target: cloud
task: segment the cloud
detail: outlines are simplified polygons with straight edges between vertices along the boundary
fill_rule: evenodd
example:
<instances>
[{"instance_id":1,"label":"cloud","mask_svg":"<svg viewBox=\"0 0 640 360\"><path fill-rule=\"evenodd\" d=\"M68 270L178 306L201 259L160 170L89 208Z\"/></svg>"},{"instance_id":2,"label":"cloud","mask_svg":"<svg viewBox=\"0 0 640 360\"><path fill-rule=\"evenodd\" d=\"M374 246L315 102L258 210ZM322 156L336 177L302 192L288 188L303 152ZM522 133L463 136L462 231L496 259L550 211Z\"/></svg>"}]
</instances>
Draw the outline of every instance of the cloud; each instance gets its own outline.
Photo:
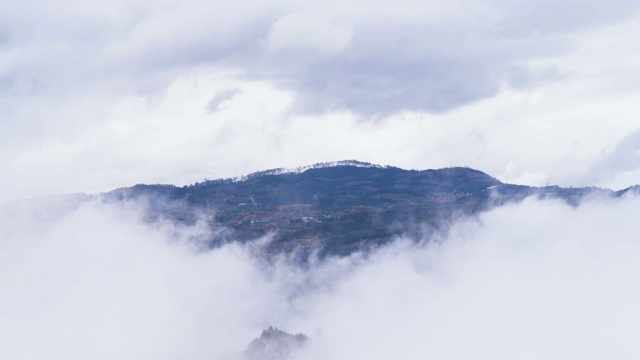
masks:
<instances>
[{"instance_id":1,"label":"cloud","mask_svg":"<svg viewBox=\"0 0 640 360\"><path fill-rule=\"evenodd\" d=\"M455 10L458 5L438 1L427 5L422 2L405 1L400 4L363 4L356 1L343 4L348 10L335 11L322 7L315 9L313 21L300 21L297 12L289 13L272 24L267 40L267 51L257 62L244 64L248 77L262 74L273 82L281 84L298 95L298 110L311 113L348 109L370 117L384 116L402 111L421 111L441 113L494 96L505 86L517 88L532 88L561 78L562 72L553 66L546 67L532 66L530 62L570 52L575 46L574 33L627 18L636 10L630 2L618 3L610 8L603 3L567 3L561 6L546 2L513 5L509 2L476 3L466 1L464 14ZM286 57L273 55L274 37L278 29L293 23L305 23L305 28L286 32L288 41L298 43L286 52ZM307 50L321 43L332 52L318 52L315 56ZM337 39L329 47L328 38ZM368 8L357 13L352 9ZM601 13L595 9L608 8Z\"/></svg>"},{"instance_id":2,"label":"cloud","mask_svg":"<svg viewBox=\"0 0 640 360\"><path fill-rule=\"evenodd\" d=\"M219 110L222 104L226 101L228 101L240 93L240 89L236 88L228 88L221 90L214 95L209 102L206 109L210 112L213 112Z\"/></svg>"},{"instance_id":3,"label":"cloud","mask_svg":"<svg viewBox=\"0 0 640 360\"><path fill-rule=\"evenodd\" d=\"M316 16L311 14L290 14L280 18L274 23L270 27L265 45L266 51L270 53L280 52L293 48L298 48L314 50L329 53L334 53L344 49L350 42L352 35L351 30L336 24L320 19Z\"/></svg>"},{"instance_id":4,"label":"cloud","mask_svg":"<svg viewBox=\"0 0 640 360\"><path fill-rule=\"evenodd\" d=\"M318 262L302 268L285 259L268 264L252 256L250 249L235 244L205 252L194 251L188 240L197 228L172 229L170 224L141 224L139 208L90 203L59 212L52 222L39 221L27 207L19 213L6 206L0 221L3 229L12 229L0 244L1 340L0 356L22 360L45 356L52 358L191 359L238 358L248 343L269 325L313 336L318 326L323 329L330 359L444 358L548 359L617 357L636 358L640 353L635 336L640 322L638 278L640 247L634 236L640 230L634 215L640 210L637 196L620 199L593 199L574 209L560 202L529 200L456 223L448 235L434 242L401 241L366 257L358 255Z\"/></svg>"},{"instance_id":5,"label":"cloud","mask_svg":"<svg viewBox=\"0 0 640 360\"><path fill-rule=\"evenodd\" d=\"M89 357L99 359L118 357L125 359L184 357L203 360L208 355L227 358L242 349L253 334L245 332L264 315L253 312L269 304L270 285L265 282L254 282L258 274L252 262L239 248L231 246L219 251L203 254L196 254L176 238L163 231L150 229L130 220L139 218L133 210L108 208L100 205L89 205L68 214L33 238L16 237L3 239L3 248L10 250L2 254L2 316L5 320L0 327L0 336L3 342L2 356L24 359L45 356L56 359L69 358L77 359ZM265 300L255 296L243 297L251 293L265 295ZM190 229L184 229L180 235L187 236ZM10 226L3 217L3 226Z\"/></svg>"},{"instance_id":6,"label":"cloud","mask_svg":"<svg viewBox=\"0 0 640 360\"><path fill-rule=\"evenodd\" d=\"M123 90L151 94L159 92L183 73L203 65L241 70L250 79L267 79L301 95L301 109L320 111L347 109L370 115L387 114L405 110L443 112L496 95L502 85L534 87L542 81L554 80L553 68L537 69L529 65L531 61L568 52L574 45L573 34L630 18L638 8L633 1L604 2L600 1L557 3L541 1L514 4L508 1L477 2L473 1L456 3L437 1L429 3L407 0L398 3L354 1L303 6L287 1L258 2L246 0L231 8L220 2L193 1L187 6L165 1L145 2L100 2L95 5L101 12L73 2L55 7L42 3L37 11L19 4L12 5L12 17L4 16L3 89L15 95L77 96L87 92L114 96Z\"/></svg>"},{"instance_id":7,"label":"cloud","mask_svg":"<svg viewBox=\"0 0 640 360\"><path fill-rule=\"evenodd\" d=\"M632 301L640 295L632 279L638 269L633 260L639 248L632 236L633 220L624 213L637 205L637 199L622 203L608 204L593 202L575 211L564 205L530 200L520 205L505 207L483 215L478 223L461 223L443 243L418 249L411 245L380 253L377 258L359 266L330 293L314 304L313 319L321 323L329 342L334 344L332 358L366 357L383 359L395 356L409 359L429 357L451 359L474 357L504 359L516 357L523 359L581 357L594 359L613 351L620 357L634 357L640 350L631 338L635 326L623 319L640 317ZM610 218L605 211L614 211Z\"/></svg>"},{"instance_id":8,"label":"cloud","mask_svg":"<svg viewBox=\"0 0 640 360\"><path fill-rule=\"evenodd\" d=\"M225 2L195 1L185 5L169 1L137 2L96 2L91 5L69 2L54 6L45 2L12 4L0 17L0 173L0 200L76 191L97 192L142 182L188 184L207 178L238 176L265 168L298 166L318 162L353 159L419 169L467 164L507 181L535 185L550 183L568 186L593 185L585 170L637 126L637 72L638 16L635 2L574 1L559 3L551 2L471 1L331 2L304 4L294 2L245 0L228 7ZM624 188L639 181L631 171L596 185ZM241 92L231 97L231 89Z\"/></svg>"},{"instance_id":9,"label":"cloud","mask_svg":"<svg viewBox=\"0 0 640 360\"><path fill-rule=\"evenodd\" d=\"M611 183L616 184L619 188L623 188L636 179L637 179L640 161L640 129L636 129L622 137L611 150L603 153L593 161L583 174L577 175L586 180L581 181L593 184Z\"/></svg>"}]
</instances>

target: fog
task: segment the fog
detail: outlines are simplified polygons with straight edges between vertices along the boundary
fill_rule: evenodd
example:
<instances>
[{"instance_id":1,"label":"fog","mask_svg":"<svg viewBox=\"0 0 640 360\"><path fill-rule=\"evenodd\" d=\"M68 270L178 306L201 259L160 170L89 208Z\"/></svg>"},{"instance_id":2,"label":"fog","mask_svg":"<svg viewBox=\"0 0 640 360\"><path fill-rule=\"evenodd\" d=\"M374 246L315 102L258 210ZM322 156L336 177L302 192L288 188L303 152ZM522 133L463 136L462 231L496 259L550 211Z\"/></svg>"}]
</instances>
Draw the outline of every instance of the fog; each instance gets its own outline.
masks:
<instances>
[{"instance_id":1,"label":"fog","mask_svg":"<svg viewBox=\"0 0 640 360\"><path fill-rule=\"evenodd\" d=\"M314 359L639 359L640 309L640 244L637 240L639 229L640 198L631 196L620 199L590 199L577 208L559 202L529 198L521 203L498 208L474 218L458 220L447 233L432 239L402 239L371 254L313 261L303 266L284 256L268 262L254 254L268 239L242 245L232 244L202 252L199 242L207 230L202 226L180 227L167 222L144 223L140 205L107 205L99 201L60 203L68 200L54 199L22 205L6 204L0 213L0 359L240 359L247 344L269 325L313 337L319 327L324 339L313 339L327 346L307 356Z\"/></svg>"}]
</instances>

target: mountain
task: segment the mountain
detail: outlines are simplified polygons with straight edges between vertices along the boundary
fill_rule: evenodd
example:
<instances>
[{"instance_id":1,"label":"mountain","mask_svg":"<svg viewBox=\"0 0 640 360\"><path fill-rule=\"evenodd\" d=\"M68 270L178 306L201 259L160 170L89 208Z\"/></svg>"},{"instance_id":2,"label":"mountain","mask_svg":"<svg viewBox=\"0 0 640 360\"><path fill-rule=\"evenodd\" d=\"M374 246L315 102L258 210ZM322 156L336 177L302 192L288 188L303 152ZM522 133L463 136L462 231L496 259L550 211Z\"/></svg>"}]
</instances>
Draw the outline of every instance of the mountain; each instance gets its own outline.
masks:
<instances>
[{"instance_id":1,"label":"mountain","mask_svg":"<svg viewBox=\"0 0 640 360\"><path fill-rule=\"evenodd\" d=\"M586 195L620 196L629 189L618 192L597 188L562 188L557 186L535 187L506 184L480 171L464 167L455 167L436 170L409 170L354 161L318 164L296 169L276 169L259 172L239 178L210 180L183 187L168 185L140 185L114 190L102 196L108 201L124 201L144 199L149 203L147 218L152 221L160 217L180 223L191 224L202 219L213 229L223 228L227 231L216 231L208 243L212 246L228 241L246 241L269 235L273 238L265 250L268 254L297 251L306 253L319 252L321 256L331 254L345 255L357 250L371 248L390 241L399 236L422 238L446 228L453 217L474 215L485 210L534 195L544 198L557 198L576 206Z\"/></svg>"},{"instance_id":2,"label":"mountain","mask_svg":"<svg viewBox=\"0 0 640 360\"><path fill-rule=\"evenodd\" d=\"M263 330L262 334L257 338L250 342L244 354L245 360L295 360L298 353L311 345L311 341L305 334L299 334L293 335L273 327Z\"/></svg>"}]
</instances>

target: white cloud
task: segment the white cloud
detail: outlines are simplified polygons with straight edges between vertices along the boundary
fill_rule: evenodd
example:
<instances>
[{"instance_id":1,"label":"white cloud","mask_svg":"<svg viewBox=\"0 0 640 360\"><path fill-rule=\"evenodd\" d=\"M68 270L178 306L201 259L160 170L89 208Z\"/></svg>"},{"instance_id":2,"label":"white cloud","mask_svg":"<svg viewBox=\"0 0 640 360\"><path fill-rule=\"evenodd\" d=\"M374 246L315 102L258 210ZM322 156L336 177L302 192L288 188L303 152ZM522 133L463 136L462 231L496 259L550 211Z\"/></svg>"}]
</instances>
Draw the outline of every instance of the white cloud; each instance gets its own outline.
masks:
<instances>
[{"instance_id":1,"label":"white cloud","mask_svg":"<svg viewBox=\"0 0 640 360\"><path fill-rule=\"evenodd\" d=\"M280 18L270 27L265 46L268 52L276 52L298 47L305 48L331 54L341 50L348 46L351 40L352 34L351 30L343 26L324 20L313 14L290 14Z\"/></svg>"},{"instance_id":2,"label":"white cloud","mask_svg":"<svg viewBox=\"0 0 640 360\"><path fill-rule=\"evenodd\" d=\"M368 257L355 256L298 267L285 260L267 266L241 247L232 245L202 253L195 253L187 240L199 228L173 228L167 224L141 225L137 209L93 204L56 212L54 217L42 220L42 202L18 211L15 204L1 208L0 223L7 231L0 254L0 316L1 357L17 359L40 357L75 359L101 359L238 358L250 340L269 324L313 336L319 326L324 333L330 359L444 358L551 359L613 357L632 360L640 354L636 338L640 318L638 285L640 246L634 237L639 227L636 216L640 202L636 196L622 199L593 199L575 209L559 202L529 200L485 213L478 219L459 221L440 242L423 244L400 242Z\"/></svg>"}]
</instances>

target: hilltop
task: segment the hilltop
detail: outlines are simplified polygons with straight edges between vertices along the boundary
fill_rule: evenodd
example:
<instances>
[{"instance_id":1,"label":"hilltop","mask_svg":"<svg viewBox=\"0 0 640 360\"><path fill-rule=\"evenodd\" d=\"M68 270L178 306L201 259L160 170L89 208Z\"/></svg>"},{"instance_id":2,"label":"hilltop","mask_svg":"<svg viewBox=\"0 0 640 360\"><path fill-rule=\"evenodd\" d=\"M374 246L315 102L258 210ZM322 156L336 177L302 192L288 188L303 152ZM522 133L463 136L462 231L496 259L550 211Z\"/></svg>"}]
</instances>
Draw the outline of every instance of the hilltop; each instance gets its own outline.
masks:
<instances>
[{"instance_id":1,"label":"hilltop","mask_svg":"<svg viewBox=\"0 0 640 360\"><path fill-rule=\"evenodd\" d=\"M433 170L409 170L354 161L317 164L295 169L277 169L258 172L240 178L211 180L182 187L170 185L139 185L115 190L103 195L109 201L124 201L145 198L149 203L148 220L154 220L161 217L189 225L203 218L211 229L227 229L210 238L210 247L225 241L246 241L269 235L274 237L265 251L271 253L297 251L317 251L323 254L347 254L355 250L377 246L400 236L420 238L446 227L452 217L469 216L508 202L519 201L532 194L547 198L558 198L575 205L586 195L595 193L618 197L627 190L616 193L610 190L595 188L534 187L506 184L480 171L464 167L456 167Z\"/></svg>"}]
</instances>

